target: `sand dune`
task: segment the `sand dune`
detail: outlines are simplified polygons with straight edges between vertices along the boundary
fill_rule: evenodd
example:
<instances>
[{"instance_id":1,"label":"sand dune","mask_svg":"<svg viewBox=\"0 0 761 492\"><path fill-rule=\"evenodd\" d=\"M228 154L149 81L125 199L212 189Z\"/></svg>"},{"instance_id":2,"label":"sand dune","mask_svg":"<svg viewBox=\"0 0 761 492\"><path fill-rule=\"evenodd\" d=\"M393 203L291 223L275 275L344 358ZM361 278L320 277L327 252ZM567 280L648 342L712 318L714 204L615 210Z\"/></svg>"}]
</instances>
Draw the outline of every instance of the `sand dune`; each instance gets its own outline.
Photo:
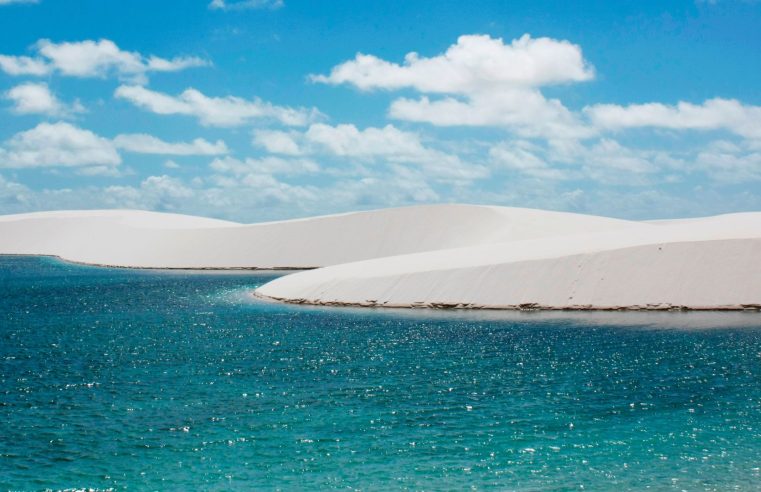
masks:
<instances>
[{"instance_id":1,"label":"sand dune","mask_svg":"<svg viewBox=\"0 0 761 492\"><path fill-rule=\"evenodd\" d=\"M761 309L761 213L751 213L686 220L645 223L637 226L583 233L579 232L391 257L334 266L280 278L258 289L256 295L285 301L314 304L400 307L436 307L526 309Z\"/></svg>"},{"instance_id":2,"label":"sand dune","mask_svg":"<svg viewBox=\"0 0 761 492\"><path fill-rule=\"evenodd\" d=\"M745 213L695 219L637 222L584 215L515 208L461 205L440 205L390 209L257 224L244 224L180 215L138 211L76 211L35 213L0 217L0 254L56 255L67 260L91 264L143 268L318 268L285 276L257 289L257 296L290 302L330 305L528 309L756 309L761 307L761 213Z\"/></svg>"},{"instance_id":3,"label":"sand dune","mask_svg":"<svg viewBox=\"0 0 761 492\"><path fill-rule=\"evenodd\" d=\"M553 212L495 207L460 205L442 205L390 209L249 225L181 215L139 211L69 211L0 216L0 253L55 255L74 262L124 267L163 268L312 268L373 258L567 233L574 231L595 231L630 227L633 223L621 220Z\"/></svg>"}]
</instances>

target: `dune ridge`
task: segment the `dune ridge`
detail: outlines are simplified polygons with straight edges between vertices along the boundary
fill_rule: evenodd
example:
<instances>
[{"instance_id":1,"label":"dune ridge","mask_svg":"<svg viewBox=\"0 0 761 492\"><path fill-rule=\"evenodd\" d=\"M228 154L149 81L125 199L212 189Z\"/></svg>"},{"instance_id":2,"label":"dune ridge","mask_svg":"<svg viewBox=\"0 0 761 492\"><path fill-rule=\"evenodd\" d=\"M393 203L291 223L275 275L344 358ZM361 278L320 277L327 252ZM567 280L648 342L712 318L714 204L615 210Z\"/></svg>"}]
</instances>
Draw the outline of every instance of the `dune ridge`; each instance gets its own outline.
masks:
<instances>
[{"instance_id":1,"label":"dune ridge","mask_svg":"<svg viewBox=\"0 0 761 492\"><path fill-rule=\"evenodd\" d=\"M128 210L66 211L0 216L0 254L33 254L57 256L72 262L117 267L183 269L307 269L380 257L499 242L518 238L539 237L573 229L592 231L631 226L627 221L554 212L468 205L440 205L388 209L255 224L245 224L174 214ZM550 229L544 223L553 223Z\"/></svg>"}]
</instances>

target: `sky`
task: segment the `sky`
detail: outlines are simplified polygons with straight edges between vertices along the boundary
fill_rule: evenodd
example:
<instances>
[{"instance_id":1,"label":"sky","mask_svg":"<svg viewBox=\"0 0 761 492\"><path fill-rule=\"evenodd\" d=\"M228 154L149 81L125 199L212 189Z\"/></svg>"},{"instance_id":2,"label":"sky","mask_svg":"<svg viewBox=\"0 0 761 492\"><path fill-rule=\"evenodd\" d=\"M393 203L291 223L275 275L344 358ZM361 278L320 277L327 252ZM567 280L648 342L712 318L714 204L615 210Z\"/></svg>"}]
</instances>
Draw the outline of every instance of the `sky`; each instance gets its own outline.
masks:
<instances>
[{"instance_id":1,"label":"sky","mask_svg":"<svg viewBox=\"0 0 761 492\"><path fill-rule=\"evenodd\" d=\"M761 210L761 2L755 0L570 2L524 1L186 0L180 1L0 0L0 214L63 209L129 208L191 214L249 222L431 203L467 203L551 209L635 219L656 219Z\"/></svg>"}]
</instances>

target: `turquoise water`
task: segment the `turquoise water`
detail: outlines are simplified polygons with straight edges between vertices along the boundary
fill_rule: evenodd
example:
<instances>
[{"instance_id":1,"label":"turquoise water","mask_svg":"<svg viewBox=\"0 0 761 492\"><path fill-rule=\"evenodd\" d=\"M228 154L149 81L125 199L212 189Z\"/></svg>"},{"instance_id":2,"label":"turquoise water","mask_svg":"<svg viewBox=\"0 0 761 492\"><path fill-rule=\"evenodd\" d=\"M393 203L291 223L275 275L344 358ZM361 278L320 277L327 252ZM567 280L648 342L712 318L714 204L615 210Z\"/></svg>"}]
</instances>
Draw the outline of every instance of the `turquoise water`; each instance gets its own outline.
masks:
<instances>
[{"instance_id":1,"label":"turquoise water","mask_svg":"<svg viewBox=\"0 0 761 492\"><path fill-rule=\"evenodd\" d=\"M397 489L603 490L652 488L658 490L755 490L761 483L761 317L757 314L593 314L581 315L320 309L262 303L252 300L247 291L274 276L126 271L76 266L45 258L0 257L0 489L28 490L76 488L190 490L312 489L316 488Z\"/></svg>"}]
</instances>

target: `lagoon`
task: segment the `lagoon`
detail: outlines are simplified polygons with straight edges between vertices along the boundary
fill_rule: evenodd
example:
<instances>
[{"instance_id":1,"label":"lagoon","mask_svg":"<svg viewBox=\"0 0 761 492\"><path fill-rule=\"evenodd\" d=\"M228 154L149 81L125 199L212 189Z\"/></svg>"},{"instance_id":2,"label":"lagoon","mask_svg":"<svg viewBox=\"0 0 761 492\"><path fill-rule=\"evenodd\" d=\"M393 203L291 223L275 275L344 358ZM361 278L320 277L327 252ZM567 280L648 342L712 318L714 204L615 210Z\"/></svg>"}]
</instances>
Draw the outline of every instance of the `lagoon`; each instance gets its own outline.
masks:
<instances>
[{"instance_id":1,"label":"lagoon","mask_svg":"<svg viewBox=\"0 0 761 492\"><path fill-rule=\"evenodd\" d=\"M753 490L761 480L761 319L758 313L520 313L318 308L258 302L250 292L277 275L144 271L88 267L40 257L0 257L0 490L81 489L267 489L346 488L608 490L613 487L688 490Z\"/></svg>"}]
</instances>

